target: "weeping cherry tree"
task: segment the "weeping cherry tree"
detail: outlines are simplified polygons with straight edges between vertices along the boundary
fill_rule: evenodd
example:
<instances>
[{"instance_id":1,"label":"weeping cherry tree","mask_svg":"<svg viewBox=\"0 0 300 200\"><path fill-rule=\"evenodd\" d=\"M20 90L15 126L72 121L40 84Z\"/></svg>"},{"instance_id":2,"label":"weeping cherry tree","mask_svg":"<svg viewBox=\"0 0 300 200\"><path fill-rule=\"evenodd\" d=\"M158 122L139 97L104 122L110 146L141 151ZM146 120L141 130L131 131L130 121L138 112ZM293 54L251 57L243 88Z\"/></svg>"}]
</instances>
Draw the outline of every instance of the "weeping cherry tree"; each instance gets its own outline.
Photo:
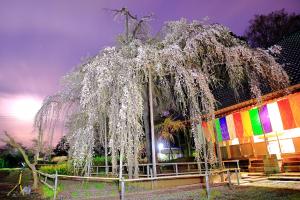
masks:
<instances>
[{"instance_id":1,"label":"weeping cherry tree","mask_svg":"<svg viewBox=\"0 0 300 200\"><path fill-rule=\"evenodd\" d=\"M274 90L281 89L287 87L289 81L286 73L270 54L271 50L255 49L249 47L234 36L229 29L219 24L209 24L203 21L197 21L189 22L185 19L167 22L159 33L157 37L138 37L136 27L142 25L135 19L129 17L129 25L136 28L131 29L122 36L117 45L105 48L96 55L88 59L78 67L63 78L63 85L61 91L45 100L42 107L36 116L35 127L39 130L40 140L42 140L46 131L51 136L56 119L64 120L67 128L67 138L70 145L69 156L75 170L82 169L85 174L89 175L91 170L95 137L99 138L103 145L106 137L112 159L112 172L117 175L117 160L119 156L121 167L124 162L127 166L129 177L138 176L139 153L141 145L145 136L145 121L147 121L143 115L145 109L145 89L149 81L162 92L157 98L166 99L171 102L188 118L192 121L191 130L194 139L197 162L204 158L212 165L217 162L212 145L208 148L200 141L203 136L202 129L196 126L205 117L213 120L216 107L216 101L212 91L221 86L225 81L237 93L247 82L253 97L260 98L262 84L267 85ZM197 123L192 120L197 119Z\"/></svg>"}]
</instances>

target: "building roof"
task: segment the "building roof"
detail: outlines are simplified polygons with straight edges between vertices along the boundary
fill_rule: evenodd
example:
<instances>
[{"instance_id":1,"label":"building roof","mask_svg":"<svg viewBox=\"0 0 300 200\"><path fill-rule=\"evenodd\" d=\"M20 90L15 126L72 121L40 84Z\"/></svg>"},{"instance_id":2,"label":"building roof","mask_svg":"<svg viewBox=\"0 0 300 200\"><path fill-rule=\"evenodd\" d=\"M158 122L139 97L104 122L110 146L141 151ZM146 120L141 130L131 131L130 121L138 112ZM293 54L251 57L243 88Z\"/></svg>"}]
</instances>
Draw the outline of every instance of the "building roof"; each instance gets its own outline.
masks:
<instances>
[{"instance_id":1,"label":"building roof","mask_svg":"<svg viewBox=\"0 0 300 200\"><path fill-rule=\"evenodd\" d=\"M285 64L284 68L287 73L290 77L291 85L295 85L299 83L300 83L300 31L286 37L279 42L278 45L282 47L282 51L280 56L279 59L279 63L284 64Z\"/></svg>"},{"instance_id":2,"label":"building roof","mask_svg":"<svg viewBox=\"0 0 300 200\"><path fill-rule=\"evenodd\" d=\"M290 79L290 84L291 86L295 85L300 84L300 31L292 34L282 39L277 45L281 46L282 50L280 55L278 57L278 62L283 65L284 70L286 71ZM215 97L218 102L217 109L218 110L231 106L247 101L251 99L249 87L245 85L244 89L239 93L239 97L235 97L233 90L229 86L225 86L221 88L216 89L214 92ZM263 95L265 95L272 92L270 88L266 87L261 88Z\"/></svg>"}]
</instances>

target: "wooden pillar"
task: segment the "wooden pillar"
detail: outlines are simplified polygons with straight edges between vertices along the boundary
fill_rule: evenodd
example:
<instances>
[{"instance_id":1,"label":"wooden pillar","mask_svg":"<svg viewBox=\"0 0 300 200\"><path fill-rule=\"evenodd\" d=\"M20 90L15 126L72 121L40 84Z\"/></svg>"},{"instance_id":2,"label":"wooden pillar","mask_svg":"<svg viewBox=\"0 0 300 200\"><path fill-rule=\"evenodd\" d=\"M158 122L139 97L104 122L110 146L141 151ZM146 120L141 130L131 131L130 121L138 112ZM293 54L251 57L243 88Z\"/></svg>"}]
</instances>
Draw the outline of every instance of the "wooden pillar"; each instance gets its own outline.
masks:
<instances>
[{"instance_id":1,"label":"wooden pillar","mask_svg":"<svg viewBox=\"0 0 300 200\"><path fill-rule=\"evenodd\" d=\"M238 137L239 143L239 148L241 156L241 157L245 157L244 156L242 148L243 140L239 138Z\"/></svg>"},{"instance_id":2,"label":"wooden pillar","mask_svg":"<svg viewBox=\"0 0 300 200\"><path fill-rule=\"evenodd\" d=\"M226 149L228 157L228 159L231 159L231 157L230 144L229 143L231 142L227 141L226 142Z\"/></svg>"},{"instance_id":3,"label":"wooden pillar","mask_svg":"<svg viewBox=\"0 0 300 200\"><path fill-rule=\"evenodd\" d=\"M254 147L254 140L252 135L250 138L250 143L252 148L253 154L255 158L257 157Z\"/></svg>"}]
</instances>

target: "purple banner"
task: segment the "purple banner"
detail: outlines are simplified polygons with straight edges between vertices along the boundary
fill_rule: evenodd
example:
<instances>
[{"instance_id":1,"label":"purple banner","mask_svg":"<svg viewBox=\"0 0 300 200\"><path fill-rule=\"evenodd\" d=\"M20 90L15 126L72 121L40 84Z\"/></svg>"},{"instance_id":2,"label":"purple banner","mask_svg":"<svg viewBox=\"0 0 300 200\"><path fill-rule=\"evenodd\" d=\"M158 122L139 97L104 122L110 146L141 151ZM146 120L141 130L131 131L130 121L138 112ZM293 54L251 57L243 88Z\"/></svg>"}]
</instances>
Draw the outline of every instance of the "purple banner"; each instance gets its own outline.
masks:
<instances>
[{"instance_id":1,"label":"purple banner","mask_svg":"<svg viewBox=\"0 0 300 200\"><path fill-rule=\"evenodd\" d=\"M263 105L259 110L259 114L262 126L263 126L263 129L265 133L268 133L272 132L272 128L270 120L268 111L267 106L268 105Z\"/></svg>"},{"instance_id":2,"label":"purple banner","mask_svg":"<svg viewBox=\"0 0 300 200\"><path fill-rule=\"evenodd\" d=\"M220 127L222 135L223 142L225 140L230 140L230 138L227 125L226 121L226 117L223 117L219 119L220 121Z\"/></svg>"}]
</instances>

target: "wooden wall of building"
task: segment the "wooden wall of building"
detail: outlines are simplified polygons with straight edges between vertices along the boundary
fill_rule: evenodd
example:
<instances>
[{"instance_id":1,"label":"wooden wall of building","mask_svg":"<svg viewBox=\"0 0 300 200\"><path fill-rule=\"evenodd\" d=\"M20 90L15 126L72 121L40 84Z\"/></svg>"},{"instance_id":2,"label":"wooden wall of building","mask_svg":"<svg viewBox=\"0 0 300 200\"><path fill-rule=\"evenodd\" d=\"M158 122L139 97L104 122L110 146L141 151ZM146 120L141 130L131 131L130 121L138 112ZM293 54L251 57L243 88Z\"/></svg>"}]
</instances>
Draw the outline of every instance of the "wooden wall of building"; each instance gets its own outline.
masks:
<instances>
[{"instance_id":1,"label":"wooden wall of building","mask_svg":"<svg viewBox=\"0 0 300 200\"><path fill-rule=\"evenodd\" d=\"M267 154L267 147L265 143L266 142L252 143L248 141L242 144L232 145L225 145L225 142L221 147L221 152L223 160L239 159L241 160L249 158L258 157L262 157ZM295 149L295 153L293 154L300 154L300 137L296 137L298 138L292 138Z\"/></svg>"}]
</instances>

